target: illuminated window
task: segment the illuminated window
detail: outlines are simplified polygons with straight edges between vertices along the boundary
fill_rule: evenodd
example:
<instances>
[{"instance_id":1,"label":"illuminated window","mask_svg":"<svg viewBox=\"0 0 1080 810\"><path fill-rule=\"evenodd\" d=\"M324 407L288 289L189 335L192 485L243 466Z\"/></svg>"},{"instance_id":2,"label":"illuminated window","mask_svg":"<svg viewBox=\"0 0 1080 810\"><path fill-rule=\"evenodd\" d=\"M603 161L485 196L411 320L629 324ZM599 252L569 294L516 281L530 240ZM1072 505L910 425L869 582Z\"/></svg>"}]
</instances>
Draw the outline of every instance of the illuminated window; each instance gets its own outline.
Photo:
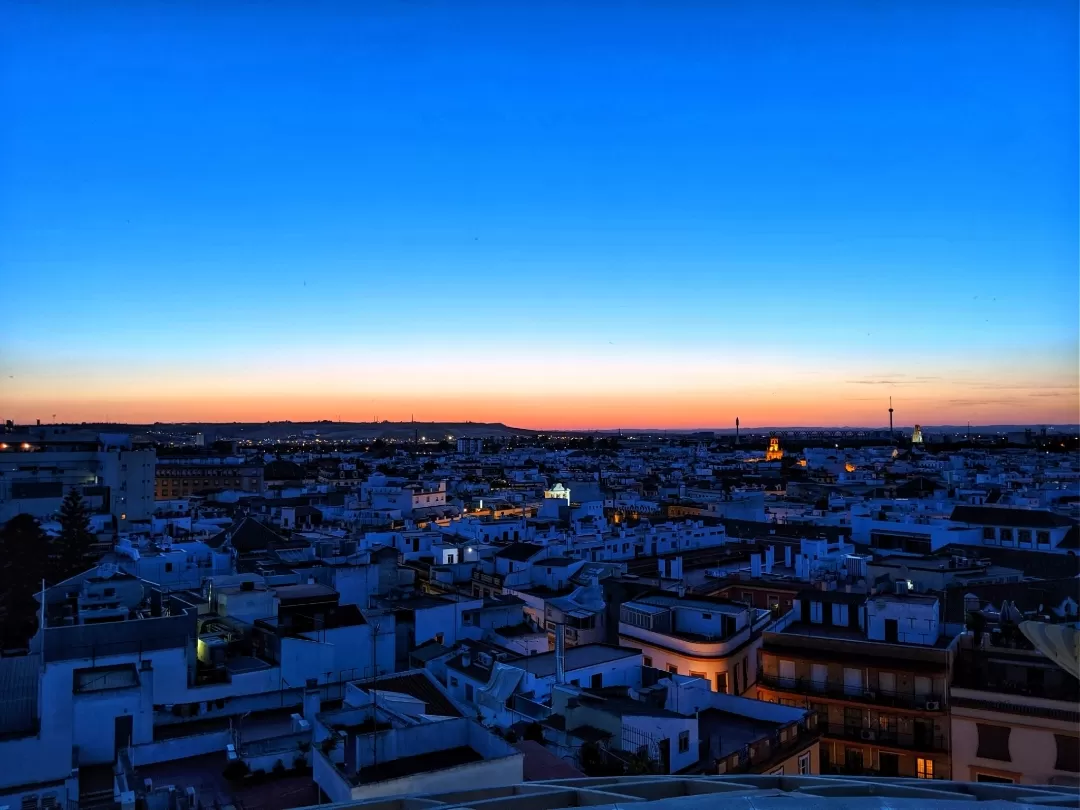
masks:
<instances>
[{"instance_id":1,"label":"illuminated window","mask_svg":"<svg viewBox=\"0 0 1080 810\"><path fill-rule=\"evenodd\" d=\"M917 758L917 776L921 779L934 779L934 764L932 759Z\"/></svg>"},{"instance_id":2,"label":"illuminated window","mask_svg":"<svg viewBox=\"0 0 1080 810\"><path fill-rule=\"evenodd\" d=\"M800 755L798 761L798 771L799 775L806 775L811 773L811 756L809 752L807 752Z\"/></svg>"}]
</instances>

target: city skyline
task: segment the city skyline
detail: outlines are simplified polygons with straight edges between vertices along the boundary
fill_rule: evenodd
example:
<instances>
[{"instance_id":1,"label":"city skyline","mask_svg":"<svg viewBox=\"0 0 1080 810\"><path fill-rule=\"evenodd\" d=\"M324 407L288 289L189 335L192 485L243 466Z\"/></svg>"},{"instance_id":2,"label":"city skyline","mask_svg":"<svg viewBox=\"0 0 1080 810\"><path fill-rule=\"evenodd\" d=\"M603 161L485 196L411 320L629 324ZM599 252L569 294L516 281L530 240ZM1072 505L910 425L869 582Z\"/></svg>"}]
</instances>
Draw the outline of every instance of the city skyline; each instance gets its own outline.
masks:
<instances>
[{"instance_id":1,"label":"city skyline","mask_svg":"<svg viewBox=\"0 0 1080 810\"><path fill-rule=\"evenodd\" d=\"M608 14L567 4L527 10L493 5L351 8L278 5L257 18L228 10L19 7L3 11L0 160L0 272L12 294L0 325L0 416L22 422L345 420L495 421L526 428L708 427L747 418L760 425L881 426L892 395L899 424L1075 424L1080 410L1077 49L1075 5L999 8L964 2L913 13L899 6L800 8L783 2L743 8L635 7Z\"/></svg>"}]
</instances>

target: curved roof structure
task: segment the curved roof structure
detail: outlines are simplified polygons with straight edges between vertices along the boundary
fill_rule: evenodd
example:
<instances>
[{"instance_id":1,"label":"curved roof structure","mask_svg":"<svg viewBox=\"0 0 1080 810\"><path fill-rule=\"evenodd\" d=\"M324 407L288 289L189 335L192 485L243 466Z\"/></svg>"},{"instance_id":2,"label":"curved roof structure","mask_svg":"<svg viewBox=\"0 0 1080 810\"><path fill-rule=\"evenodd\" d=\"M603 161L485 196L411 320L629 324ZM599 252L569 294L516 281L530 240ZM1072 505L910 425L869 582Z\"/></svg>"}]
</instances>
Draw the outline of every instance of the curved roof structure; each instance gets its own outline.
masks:
<instances>
[{"instance_id":1,"label":"curved roof structure","mask_svg":"<svg viewBox=\"0 0 1080 810\"><path fill-rule=\"evenodd\" d=\"M891 778L865 778L838 776L632 776L585 778L522 783L504 787L469 789L444 793L379 798L320 806L320 810L449 810L453 808L474 808L478 810L551 810L589 806L605 810L637 808L641 810L774 810L807 810L885 808L900 810L931 810L968 807L974 802L987 802L997 810L1013 807L1051 807L1080 808L1080 797L1074 787L1034 786Z\"/></svg>"}]
</instances>

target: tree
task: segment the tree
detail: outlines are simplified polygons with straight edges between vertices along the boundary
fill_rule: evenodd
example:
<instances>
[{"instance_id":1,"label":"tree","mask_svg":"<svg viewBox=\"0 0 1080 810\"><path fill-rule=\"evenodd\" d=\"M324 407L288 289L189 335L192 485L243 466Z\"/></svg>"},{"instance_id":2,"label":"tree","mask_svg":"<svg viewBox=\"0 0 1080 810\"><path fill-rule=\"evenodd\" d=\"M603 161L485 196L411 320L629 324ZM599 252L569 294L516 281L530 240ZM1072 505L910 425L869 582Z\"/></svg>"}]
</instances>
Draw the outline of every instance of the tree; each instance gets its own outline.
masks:
<instances>
[{"instance_id":1,"label":"tree","mask_svg":"<svg viewBox=\"0 0 1080 810\"><path fill-rule=\"evenodd\" d=\"M71 489L61 505L59 521L62 529L55 545L54 564L54 580L61 581L84 571L92 564L92 547L96 539L90 528L89 511L78 489Z\"/></svg>"},{"instance_id":2,"label":"tree","mask_svg":"<svg viewBox=\"0 0 1080 810\"><path fill-rule=\"evenodd\" d=\"M48 566L48 540L37 520L29 514L20 514L8 521L0 531L0 614L2 621L0 632L3 647L9 649L26 647L37 628L38 605L33 596L39 590Z\"/></svg>"}]
</instances>

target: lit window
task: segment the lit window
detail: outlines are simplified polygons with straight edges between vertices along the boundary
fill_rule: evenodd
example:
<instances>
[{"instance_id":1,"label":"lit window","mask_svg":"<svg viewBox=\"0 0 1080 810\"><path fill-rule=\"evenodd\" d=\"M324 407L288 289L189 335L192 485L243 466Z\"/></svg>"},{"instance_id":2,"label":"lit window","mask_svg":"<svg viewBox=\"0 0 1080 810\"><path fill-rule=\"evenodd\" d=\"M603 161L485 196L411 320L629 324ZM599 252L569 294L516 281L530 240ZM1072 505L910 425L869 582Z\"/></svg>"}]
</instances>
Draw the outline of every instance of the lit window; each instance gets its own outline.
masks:
<instances>
[{"instance_id":1,"label":"lit window","mask_svg":"<svg viewBox=\"0 0 1080 810\"><path fill-rule=\"evenodd\" d=\"M934 764L932 759L917 758L917 776L921 779L934 779Z\"/></svg>"}]
</instances>

